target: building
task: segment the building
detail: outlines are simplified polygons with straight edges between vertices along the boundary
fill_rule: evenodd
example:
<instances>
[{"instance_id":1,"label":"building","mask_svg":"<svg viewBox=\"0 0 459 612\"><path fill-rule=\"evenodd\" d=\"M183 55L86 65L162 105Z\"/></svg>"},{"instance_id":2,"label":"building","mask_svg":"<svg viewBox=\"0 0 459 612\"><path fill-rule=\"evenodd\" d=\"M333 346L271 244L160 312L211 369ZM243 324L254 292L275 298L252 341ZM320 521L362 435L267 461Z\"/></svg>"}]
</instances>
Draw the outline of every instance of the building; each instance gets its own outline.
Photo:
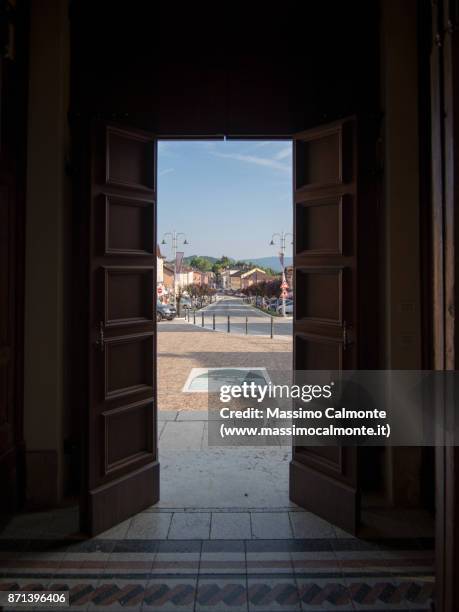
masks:
<instances>
[{"instance_id":1,"label":"building","mask_svg":"<svg viewBox=\"0 0 459 612\"><path fill-rule=\"evenodd\" d=\"M203 284L209 285L211 288L215 288L216 285L215 280L216 277L214 272L210 271L206 271L208 272L203 273Z\"/></svg>"},{"instance_id":2,"label":"building","mask_svg":"<svg viewBox=\"0 0 459 612\"><path fill-rule=\"evenodd\" d=\"M193 270L193 284L201 286L206 285L211 287L215 287L215 274L211 271L207 271Z\"/></svg>"},{"instance_id":3,"label":"building","mask_svg":"<svg viewBox=\"0 0 459 612\"><path fill-rule=\"evenodd\" d=\"M165 257L161 254L161 251L159 245L157 245L156 252L156 259L157 267L156 274L157 286L161 286L162 285L164 280L163 275L163 270Z\"/></svg>"},{"instance_id":4,"label":"building","mask_svg":"<svg viewBox=\"0 0 459 612\"><path fill-rule=\"evenodd\" d=\"M167 293L166 288L164 284L164 261L165 259L161 252L159 245L157 245L156 250L156 290L158 298L164 299Z\"/></svg>"},{"instance_id":5,"label":"building","mask_svg":"<svg viewBox=\"0 0 459 612\"><path fill-rule=\"evenodd\" d=\"M221 288L225 290L226 289L230 289L231 287L231 275L240 271L237 269L229 269L229 268L219 273L220 274L220 278Z\"/></svg>"},{"instance_id":6,"label":"building","mask_svg":"<svg viewBox=\"0 0 459 612\"><path fill-rule=\"evenodd\" d=\"M194 271L192 268L182 265L180 272L176 272L176 290L185 288L185 287L194 283Z\"/></svg>"},{"instance_id":7,"label":"building","mask_svg":"<svg viewBox=\"0 0 459 612\"><path fill-rule=\"evenodd\" d=\"M163 268L164 284L169 293L173 293L174 281L174 275L175 277L175 285L176 291L194 283L194 270L183 265L179 273L174 271L174 263L168 262L163 264Z\"/></svg>"},{"instance_id":8,"label":"building","mask_svg":"<svg viewBox=\"0 0 459 612\"><path fill-rule=\"evenodd\" d=\"M288 292L292 292L293 290L293 281L294 277L293 272L293 266L287 266L285 269L285 275L288 286Z\"/></svg>"},{"instance_id":9,"label":"building","mask_svg":"<svg viewBox=\"0 0 459 612\"><path fill-rule=\"evenodd\" d=\"M193 270L193 279L192 284L195 284L200 286L204 284L205 284L205 273L199 270Z\"/></svg>"},{"instance_id":10,"label":"building","mask_svg":"<svg viewBox=\"0 0 459 612\"><path fill-rule=\"evenodd\" d=\"M252 268L248 270L240 270L230 275L230 288L237 291L243 289L247 288L253 285L270 279L271 278L266 272L259 268Z\"/></svg>"},{"instance_id":11,"label":"building","mask_svg":"<svg viewBox=\"0 0 459 612\"><path fill-rule=\"evenodd\" d=\"M190 285L204 286L202 285L214 286L214 282L215 276L213 272L203 272L183 265L181 271L176 274L176 291L180 288L182 289ZM173 264L162 262L162 271L163 283L160 285L164 287L164 293L169 294L173 292L174 280L174 269Z\"/></svg>"},{"instance_id":12,"label":"building","mask_svg":"<svg viewBox=\"0 0 459 612\"><path fill-rule=\"evenodd\" d=\"M163 281L165 288L167 292L171 292L173 290L174 280L174 272L173 267L169 264L164 262L163 267Z\"/></svg>"}]
</instances>

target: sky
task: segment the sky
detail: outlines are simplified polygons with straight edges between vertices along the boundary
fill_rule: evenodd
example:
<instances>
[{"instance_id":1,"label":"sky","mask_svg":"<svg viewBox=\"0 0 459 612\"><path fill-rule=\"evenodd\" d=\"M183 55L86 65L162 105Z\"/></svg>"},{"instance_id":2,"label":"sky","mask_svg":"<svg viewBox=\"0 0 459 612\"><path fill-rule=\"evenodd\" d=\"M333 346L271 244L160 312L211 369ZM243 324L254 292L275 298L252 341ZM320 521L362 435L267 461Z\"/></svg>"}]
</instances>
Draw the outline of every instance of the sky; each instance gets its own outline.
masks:
<instances>
[{"instance_id":1,"label":"sky","mask_svg":"<svg viewBox=\"0 0 459 612\"><path fill-rule=\"evenodd\" d=\"M290 141L228 141L159 141L158 146L158 243L162 240L164 233L172 231L185 232L189 245L177 250L184 250L185 255L205 255L217 257L224 255L237 259L247 259L278 255L279 248L268 245L274 232L291 232L293 220L292 205L292 145ZM169 244L160 248L168 258L171 253ZM291 255L290 239L288 241L287 256Z\"/></svg>"}]
</instances>

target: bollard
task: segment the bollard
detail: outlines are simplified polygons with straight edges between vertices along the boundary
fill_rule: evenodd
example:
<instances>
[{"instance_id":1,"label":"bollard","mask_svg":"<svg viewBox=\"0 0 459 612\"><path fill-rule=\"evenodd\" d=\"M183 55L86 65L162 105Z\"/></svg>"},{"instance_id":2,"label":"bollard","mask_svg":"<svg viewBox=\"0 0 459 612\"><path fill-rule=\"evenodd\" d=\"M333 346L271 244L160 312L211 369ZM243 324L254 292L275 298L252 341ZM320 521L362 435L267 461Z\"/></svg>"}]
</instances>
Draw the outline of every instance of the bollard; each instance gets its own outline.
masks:
<instances>
[{"instance_id":1,"label":"bollard","mask_svg":"<svg viewBox=\"0 0 459 612\"><path fill-rule=\"evenodd\" d=\"M190 321L190 310L188 307L187 312L187 319L189 323Z\"/></svg>"},{"instance_id":2,"label":"bollard","mask_svg":"<svg viewBox=\"0 0 459 612\"><path fill-rule=\"evenodd\" d=\"M270 336L272 340L273 337L273 325L274 319L275 318L271 317L271 325Z\"/></svg>"},{"instance_id":3,"label":"bollard","mask_svg":"<svg viewBox=\"0 0 459 612\"><path fill-rule=\"evenodd\" d=\"M201 326L204 327L204 312L202 312L202 322Z\"/></svg>"},{"instance_id":4,"label":"bollard","mask_svg":"<svg viewBox=\"0 0 459 612\"><path fill-rule=\"evenodd\" d=\"M228 315L227 318L227 332L230 333L230 315Z\"/></svg>"},{"instance_id":5,"label":"bollard","mask_svg":"<svg viewBox=\"0 0 459 612\"><path fill-rule=\"evenodd\" d=\"M194 308L193 313L193 324L196 324L196 311Z\"/></svg>"},{"instance_id":6,"label":"bollard","mask_svg":"<svg viewBox=\"0 0 459 612\"><path fill-rule=\"evenodd\" d=\"M215 330L215 314L213 314L213 330Z\"/></svg>"},{"instance_id":7,"label":"bollard","mask_svg":"<svg viewBox=\"0 0 459 612\"><path fill-rule=\"evenodd\" d=\"M247 336L248 333L248 317L246 314L245 321L245 332Z\"/></svg>"}]
</instances>

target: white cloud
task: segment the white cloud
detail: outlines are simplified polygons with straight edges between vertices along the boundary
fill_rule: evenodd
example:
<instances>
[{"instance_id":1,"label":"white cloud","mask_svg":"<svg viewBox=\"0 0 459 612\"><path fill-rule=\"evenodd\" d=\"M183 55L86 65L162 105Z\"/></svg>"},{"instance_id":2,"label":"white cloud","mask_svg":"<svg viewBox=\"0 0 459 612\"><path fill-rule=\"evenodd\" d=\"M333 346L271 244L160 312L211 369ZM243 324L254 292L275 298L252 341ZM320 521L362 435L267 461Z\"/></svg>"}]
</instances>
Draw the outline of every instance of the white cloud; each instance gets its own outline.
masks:
<instances>
[{"instance_id":1,"label":"white cloud","mask_svg":"<svg viewBox=\"0 0 459 612\"><path fill-rule=\"evenodd\" d=\"M273 157L277 160L280 160L291 157L292 149L291 145L283 148Z\"/></svg>"},{"instance_id":2,"label":"white cloud","mask_svg":"<svg viewBox=\"0 0 459 612\"><path fill-rule=\"evenodd\" d=\"M264 148L264 147L272 145L274 143L271 141L259 141L253 144L252 144L250 148L253 149Z\"/></svg>"},{"instance_id":3,"label":"white cloud","mask_svg":"<svg viewBox=\"0 0 459 612\"><path fill-rule=\"evenodd\" d=\"M166 168L160 171L159 170L158 176L160 177L175 171L175 169L173 168Z\"/></svg>"},{"instance_id":4,"label":"white cloud","mask_svg":"<svg viewBox=\"0 0 459 612\"><path fill-rule=\"evenodd\" d=\"M283 172L290 173L291 169L289 165L281 162L275 159L265 157L261 157L252 155L248 155L232 153L220 153L214 152L213 154L219 157L231 159L251 164L272 168Z\"/></svg>"}]
</instances>

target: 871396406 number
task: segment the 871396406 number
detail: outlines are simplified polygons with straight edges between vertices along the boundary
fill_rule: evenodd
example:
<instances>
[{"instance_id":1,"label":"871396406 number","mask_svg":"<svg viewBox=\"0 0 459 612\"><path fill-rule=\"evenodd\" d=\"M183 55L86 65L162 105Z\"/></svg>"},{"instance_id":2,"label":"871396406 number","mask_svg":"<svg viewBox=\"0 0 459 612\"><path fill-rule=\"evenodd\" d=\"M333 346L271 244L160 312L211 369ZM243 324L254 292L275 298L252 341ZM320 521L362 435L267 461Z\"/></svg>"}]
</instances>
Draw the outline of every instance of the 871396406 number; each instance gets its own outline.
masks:
<instances>
[{"instance_id":1,"label":"871396406 number","mask_svg":"<svg viewBox=\"0 0 459 612\"><path fill-rule=\"evenodd\" d=\"M5 610L12 606L19 608L27 608L38 609L42 606L47 608L54 607L65 607L69 606L69 591L63 591L53 592L49 591L0 591L0 606L3 606Z\"/></svg>"}]
</instances>

